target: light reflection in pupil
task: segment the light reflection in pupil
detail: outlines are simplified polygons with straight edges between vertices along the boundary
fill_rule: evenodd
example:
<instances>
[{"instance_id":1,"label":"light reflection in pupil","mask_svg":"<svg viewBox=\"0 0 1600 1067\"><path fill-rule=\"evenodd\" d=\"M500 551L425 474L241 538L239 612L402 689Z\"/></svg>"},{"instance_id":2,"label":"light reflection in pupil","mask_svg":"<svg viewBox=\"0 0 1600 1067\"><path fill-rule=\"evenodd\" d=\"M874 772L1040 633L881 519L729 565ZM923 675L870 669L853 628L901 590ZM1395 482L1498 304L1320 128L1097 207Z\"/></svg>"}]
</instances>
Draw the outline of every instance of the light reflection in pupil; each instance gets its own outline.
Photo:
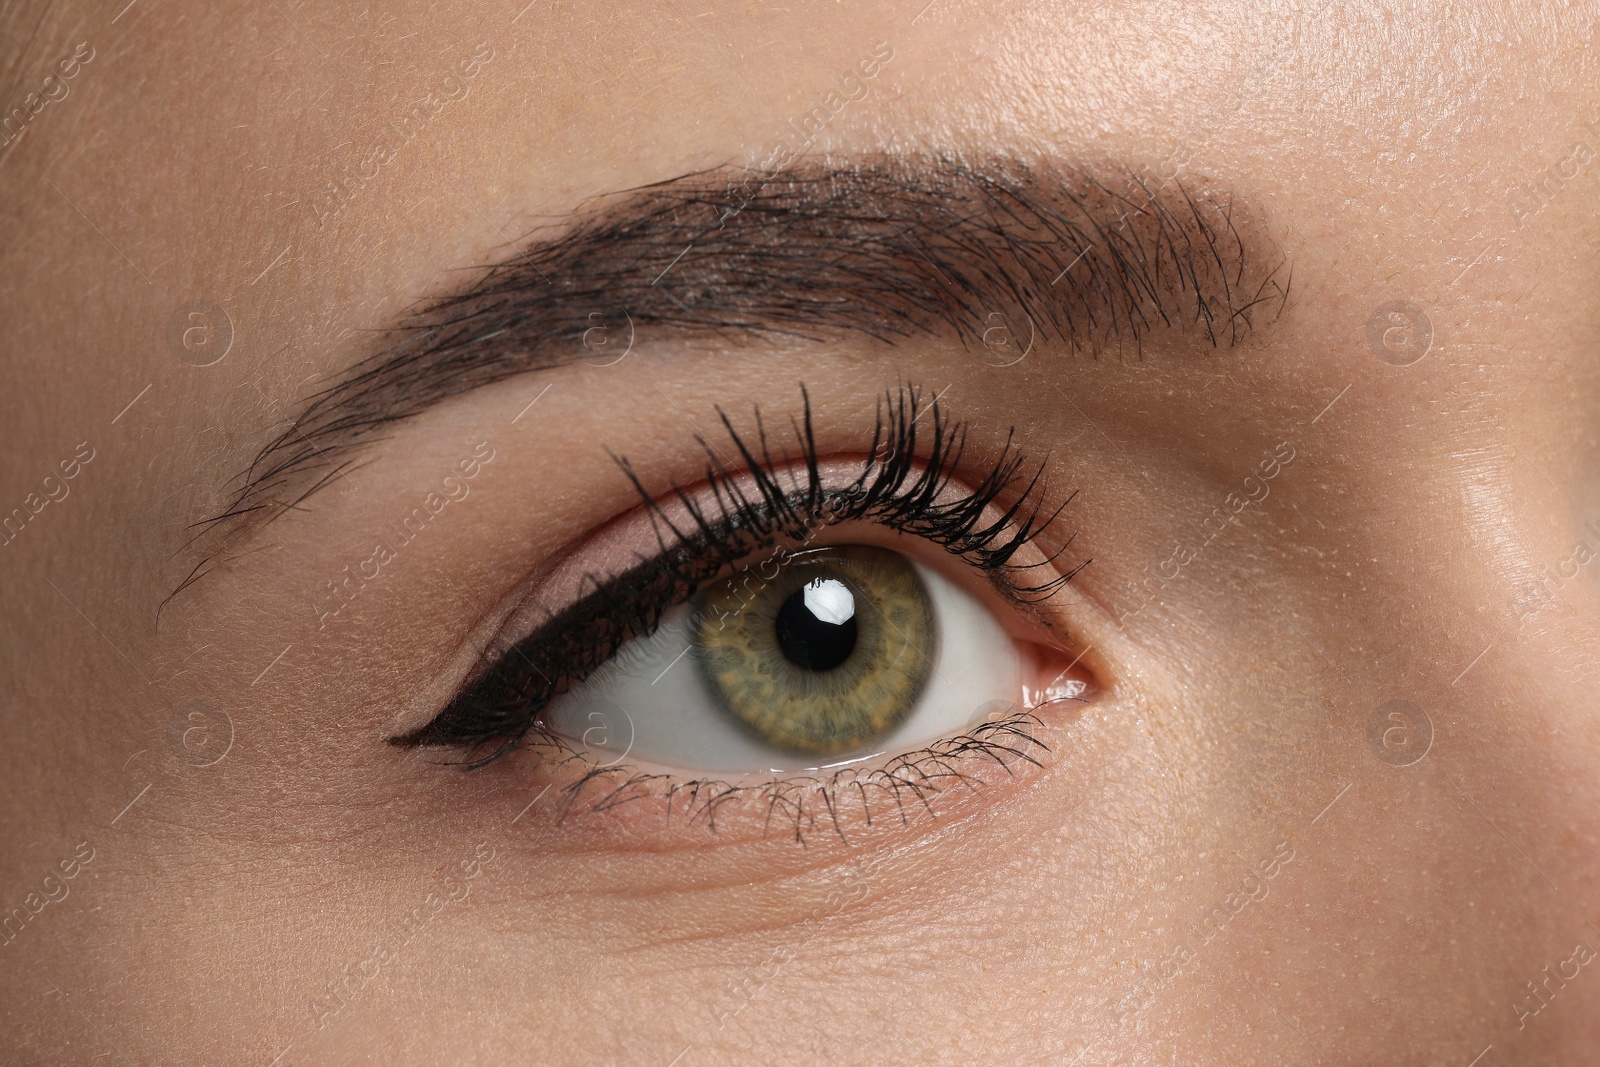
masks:
<instances>
[{"instance_id":1,"label":"light reflection in pupil","mask_svg":"<svg viewBox=\"0 0 1600 1067\"><path fill-rule=\"evenodd\" d=\"M832 670L847 661L855 648L857 637L854 595L842 581L829 578L816 578L789 596L779 610L776 621L778 643L785 657L801 668L818 672Z\"/></svg>"}]
</instances>

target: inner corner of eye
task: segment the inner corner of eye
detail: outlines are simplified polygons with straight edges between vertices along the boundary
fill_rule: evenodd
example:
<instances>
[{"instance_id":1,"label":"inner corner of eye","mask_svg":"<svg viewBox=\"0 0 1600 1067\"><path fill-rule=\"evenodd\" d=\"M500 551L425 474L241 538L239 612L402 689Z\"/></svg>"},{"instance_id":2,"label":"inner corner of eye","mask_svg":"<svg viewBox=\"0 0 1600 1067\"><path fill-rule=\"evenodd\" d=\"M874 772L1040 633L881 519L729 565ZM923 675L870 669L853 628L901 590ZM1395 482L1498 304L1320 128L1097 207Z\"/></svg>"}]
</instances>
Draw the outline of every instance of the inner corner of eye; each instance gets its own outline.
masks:
<instances>
[{"instance_id":1,"label":"inner corner of eye","mask_svg":"<svg viewBox=\"0 0 1600 1067\"><path fill-rule=\"evenodd\" d=\"M840 543L783 551L735 568L663 614L653 633L627 641L599 668L550 702L541 715L545 727L604 763L629 758L690 772L759 773L825 768L926 746L1012 711L1026 711L1042 701L1075 697L1087 688L1051 651L1014 637L1015 624L999 615L1014 608L991 605L930 565L881 544Z\"/></svg>"}]
</instances>

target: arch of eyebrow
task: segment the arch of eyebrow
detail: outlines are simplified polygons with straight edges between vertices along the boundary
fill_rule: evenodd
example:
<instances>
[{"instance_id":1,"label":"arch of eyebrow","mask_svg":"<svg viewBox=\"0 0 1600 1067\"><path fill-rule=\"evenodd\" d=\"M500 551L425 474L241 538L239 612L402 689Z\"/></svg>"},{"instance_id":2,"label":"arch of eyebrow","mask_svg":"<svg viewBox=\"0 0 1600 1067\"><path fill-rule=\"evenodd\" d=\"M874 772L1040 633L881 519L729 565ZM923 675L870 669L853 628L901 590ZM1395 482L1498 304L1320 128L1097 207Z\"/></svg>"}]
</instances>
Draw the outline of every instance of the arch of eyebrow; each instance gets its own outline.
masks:
<instances>
[{"instance_id":1,"label":"arch of eyebrow","mask_svg":"<svg viewBox=\"0 0 1600 1067\"><path fill-rule=\"evenodd\" d=\"M948 159L879 157L843 165L810 162L771 172L728 169L699 172L591 200L547 235L534 236L506 260L479 270L469 284L420 305L341 379L314 396L254 460L228 510L201 526L251 525L296 507L340 475L388 427L469 390L598 355L585 347L586 332L603 323L615 343L628 328L637 342L686 337L824 342L853 336L892 346L923 336L949 336L972 348L1000 322L1016 337L1079 353L1143 352L1144 338L1157 329L1190 332L1212 347L1237 344L1260 319L1274 319L1288 299L1287 262L1262 225L1229 194L1202 183L1158 182L1121 167L1098 170L1000 159L974 163Z\"/></svg>"}]
</instances>

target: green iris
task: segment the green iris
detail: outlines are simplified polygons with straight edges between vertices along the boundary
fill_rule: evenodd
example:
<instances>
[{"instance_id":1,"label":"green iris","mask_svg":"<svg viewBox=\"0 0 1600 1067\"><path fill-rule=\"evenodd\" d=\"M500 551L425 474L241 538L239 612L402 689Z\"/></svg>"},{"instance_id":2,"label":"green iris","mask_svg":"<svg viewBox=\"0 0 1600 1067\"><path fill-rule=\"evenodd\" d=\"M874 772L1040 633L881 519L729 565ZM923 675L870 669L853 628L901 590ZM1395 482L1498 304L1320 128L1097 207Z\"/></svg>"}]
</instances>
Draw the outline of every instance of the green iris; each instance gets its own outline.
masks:
<instances>
[{"instance_id":1,"label":"green iris","mask_svg":"<svg viewBox=\"0 0 1600 1067\"><path fill-rule=\"evenodd\" d=\"M907 558L886 549L860 545L825 548L779 557L718 583L699 595L695 613L694 651L705 681L724 710L765 742L790 754L832 755L863 747L889 734L916 704L928 681L936 653L937 633L932 603L923 581Z\"/></svg>"}]
</instances>

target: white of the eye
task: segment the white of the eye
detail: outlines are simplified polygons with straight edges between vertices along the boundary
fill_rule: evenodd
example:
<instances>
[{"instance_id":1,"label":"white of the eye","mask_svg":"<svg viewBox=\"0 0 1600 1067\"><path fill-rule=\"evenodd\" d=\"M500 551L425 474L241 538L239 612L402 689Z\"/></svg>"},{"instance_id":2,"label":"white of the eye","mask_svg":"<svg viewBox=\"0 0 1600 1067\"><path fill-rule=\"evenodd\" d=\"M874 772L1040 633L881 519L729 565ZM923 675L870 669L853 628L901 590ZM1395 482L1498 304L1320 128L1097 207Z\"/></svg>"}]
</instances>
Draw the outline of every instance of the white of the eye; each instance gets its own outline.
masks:
<instances>
[{"instance_id":1,"label":"white of the eye","mask_svg":"<svg viewBox=\"0 0 1600 1067\"><path fill-rule=\"evenodd\" d=\"M922 697L896 730L869 749L823 758L789 755L762 742L718 708L692 654L691 609L686 603L668 611L654 634L630 642L586 680L551 702L542 717L545 725L603 764L643 760L685 773L758 774L827 768L858 762L875 754L906 751L962 731L994 708L996 701L1019 702L1024 699L1023 661L1016 645L985 605L939 574L913 561L928 590L938 633L931 676ZM807 606L821 619L824 605L808 601Z\"/></svg>"},{"instance_id":2,"label":"white of the eye","mask_svg":"<svg viewBox=\"0 0 1600 1067\"><path fill-rule=\"evenodd\" d=\"M855 616L855 603L854 596L846 585L836 579L816 578L807 584L804 591L804 605L818 620L835 625L841 625Z\"/></svg>"}]
</instances>

